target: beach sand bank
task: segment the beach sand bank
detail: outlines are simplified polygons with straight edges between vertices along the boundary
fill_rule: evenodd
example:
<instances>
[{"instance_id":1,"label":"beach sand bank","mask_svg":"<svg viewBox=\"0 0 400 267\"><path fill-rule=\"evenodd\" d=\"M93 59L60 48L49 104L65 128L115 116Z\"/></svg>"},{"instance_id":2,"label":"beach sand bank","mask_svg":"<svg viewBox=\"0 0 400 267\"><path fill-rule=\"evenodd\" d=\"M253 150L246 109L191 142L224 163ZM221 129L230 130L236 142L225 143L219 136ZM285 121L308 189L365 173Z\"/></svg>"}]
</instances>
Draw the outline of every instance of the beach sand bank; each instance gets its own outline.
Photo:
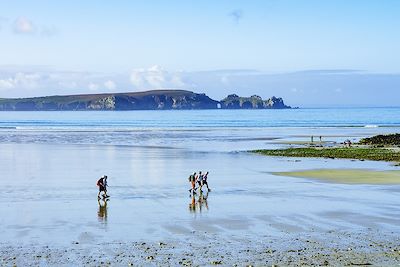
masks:
<instances>
[{"instance_id":1,"label":"beach sand bank","mask_svg":"<svg viewBox=\"0 0 400 267\"><path fill-rule=\"evenodd\" d=\"M293 171L287 172L276 172L272 174L283 176L297 177L315 179L321 181L337 183L352 184L365 184L386 185L394 184L392 185L400 184L400 171L396 170L379 171L375 170L361 169L316 169L312 170Z\"/></svg>"}]
</instances>

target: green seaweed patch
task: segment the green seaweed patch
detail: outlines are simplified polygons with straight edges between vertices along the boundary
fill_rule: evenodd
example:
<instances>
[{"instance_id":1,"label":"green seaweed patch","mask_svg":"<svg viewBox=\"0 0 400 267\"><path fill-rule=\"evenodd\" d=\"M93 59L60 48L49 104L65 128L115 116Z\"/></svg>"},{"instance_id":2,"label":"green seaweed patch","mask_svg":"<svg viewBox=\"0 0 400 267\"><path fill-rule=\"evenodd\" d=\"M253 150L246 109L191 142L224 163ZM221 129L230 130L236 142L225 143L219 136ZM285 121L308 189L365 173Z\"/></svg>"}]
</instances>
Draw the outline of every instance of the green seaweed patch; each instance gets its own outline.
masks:
<instances>
[{"instance_id":1,"label":"green seaweed patch","mask_svg":"<svg viewBox=\"0 0 400 267\"><path fill-rule=\"evenodd\" d=\"M400 152L398 149L390 148L382 148L360 147L321 148L313 148L294 148L280 149L270 150L272 149L255 150L251 151L251 152L269 156L294 157L324 158L333 158L353 159L364 160L381 161L396 162L400 162Z\"/></svg>"},{"instance_id":2,"label":"green seaweed patch","mask_svg":"<svg viewBox=\"0 0 400 267\"><path fill-rule=\"evenodd\" d=\"M359 144L367 145L382 146L388 146L392 145L396 146L400 146L400 134L398 133L394 134L382 135L371 136L373 137L364 138L359 141Z\"/></svg>"},{"instance_id":3,"label":"green seaweed patch","mask_svg":"<svg viewBox=\"0 0 400 267\"><path fill-rule=\"evenodd\" d=\"M400 184L400 171L390 170L392 171L381 171L361 169L312 169L314 170L309 170L286 172L273 172L272 174L280 176L284 176L304 178L315 179L320 181L337 183L350 184L370 184L381 185Z\"/></svg>"}]
</instances>

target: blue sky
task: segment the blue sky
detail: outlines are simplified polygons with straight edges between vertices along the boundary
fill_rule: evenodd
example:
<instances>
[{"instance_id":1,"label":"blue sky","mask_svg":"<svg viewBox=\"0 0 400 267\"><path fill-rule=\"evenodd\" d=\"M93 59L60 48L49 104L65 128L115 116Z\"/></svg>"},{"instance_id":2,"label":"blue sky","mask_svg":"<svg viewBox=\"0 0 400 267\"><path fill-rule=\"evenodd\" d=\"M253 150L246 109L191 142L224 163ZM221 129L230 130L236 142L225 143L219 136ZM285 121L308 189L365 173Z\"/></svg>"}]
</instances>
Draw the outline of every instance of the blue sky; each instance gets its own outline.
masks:
<instances>
[{"instance_id":1,"label":"blue sky","mask_svg":"<svg viewBox=\"0 0 400 267\"><path fill-rule=\"evenodd\" d=\"M12 1L0 0L0 97L11 97L108 91L133 91L161 88L182 88L205 92L216 99L228 92L243 94L257 93L267 98L271 94L283 96L298 105L373 105L375 97L368 94L375 92L398 95L400 66L400 1L356 1L294 1L265 0L260 1L46 1ZM361 100L346 102L343 97L324 99L324 93L315 94L316 90L335 95L345 93L353 99L363 93L368 93ZM340 74L324 72L320 70L340 70ZM387 100L388 105L397 105L390 96Z\"/></svg>"}]
</instances>

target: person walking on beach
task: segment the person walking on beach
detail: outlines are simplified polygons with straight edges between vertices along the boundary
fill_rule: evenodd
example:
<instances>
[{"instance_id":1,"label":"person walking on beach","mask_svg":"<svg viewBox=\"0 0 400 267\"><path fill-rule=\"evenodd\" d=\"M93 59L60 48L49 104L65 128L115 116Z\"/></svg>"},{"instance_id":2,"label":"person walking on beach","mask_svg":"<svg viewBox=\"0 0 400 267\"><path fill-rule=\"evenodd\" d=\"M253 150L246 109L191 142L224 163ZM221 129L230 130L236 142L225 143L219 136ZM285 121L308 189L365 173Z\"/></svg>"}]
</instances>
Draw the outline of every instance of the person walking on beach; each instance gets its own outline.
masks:
<instances>
[{"instance_id":1,"label":"person walking on beach","mask_svg":"<svg viewBox=\"0 0 400 267\"><path fill-rule=\"evenodd\" d=\"M104 192L103 197L106 195L105 183L105 179L108 177L105 175L103 175L97 182L97 186L99 187L98 198L99 199L100 199L100 195L103 191Z\"/></svg>"},{"instance_id":2,"label":"person walking on beach","mask_svg":"<svg viewBox=\"0 0 400 267\"><path fill-rule=\"evenodd\" d=\"M196 189L195 187L196 183L196 172L193 173L193 174L189 176L189 181L191 184L191 189L189 189L189 192L193 193L194 195L196 192L195 193Z\"/></svg>"},{"instance_id":3,"label":"person walking on beach","mask_svg":"<svg viewBox=\"0 0 400 267\"><path fill-rule=\"evenodd\" d=\"M199 174L197 178L197 184L198 182L200 192L202 191L203 179L203 175L201 171L199 171Z\"/></svg>"},{"instance_id":4,"label":"person walking on beach","mask_svg":"<svg viewBox=\"0 0 400 267\"><path fill-rule=\"evenodd\" d=\"M207 186L207 190L210 191L212 190L210 189L207 181L209 172L207 171L203 176L202 184L203 186L205 185Z\"/></svg>"},{"instance_id":5,"label":"person walking on beach","mask_svg":"<svg viewBox=\"0 0 400 267\"><path fill-rule=\"evenodd\" d=\"M107 193L108 181L107 183L108 176L104 175L104 189L105 197L109 197L109 195Z\"/></svg>"}]
</instances>

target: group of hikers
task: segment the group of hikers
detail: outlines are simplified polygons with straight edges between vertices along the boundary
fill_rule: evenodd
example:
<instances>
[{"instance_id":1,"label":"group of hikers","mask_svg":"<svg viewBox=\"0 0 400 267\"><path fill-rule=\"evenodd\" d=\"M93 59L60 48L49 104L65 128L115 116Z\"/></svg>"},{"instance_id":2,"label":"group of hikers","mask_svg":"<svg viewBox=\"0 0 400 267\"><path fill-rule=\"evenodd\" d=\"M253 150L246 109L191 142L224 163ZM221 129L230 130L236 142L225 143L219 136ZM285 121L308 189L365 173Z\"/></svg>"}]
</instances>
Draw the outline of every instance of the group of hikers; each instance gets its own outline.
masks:
<instances>
[{"instance_id":1,"label":"group of hikers","mask_svg":"<svg viewBox=\"0 0 400 267\"><path fill-rule=\"evenodd\" d=\"M188 179L191 184L191 188L189 190L192 194L196 194L197 189L196 186L196 182L198 185L198 189L199 187L200 192L202 192L202 187L205 186L206 186L208 191L211 191L208 184L208 176L209 172L208 171L205 173L203 174L200 170L198 174L195 171L194 173L190 175Z\"/></svg>"},{"instance_id":2,"label":"group of hikers","mask_svg":"<svg viewBox=\"0 0 400 267\"><path fill-rule=\"evenodd\" d=\"M208 176L209 172L202 173L200 170L198 174L195 172L188 177L190 184L191 182L191 187L188 191L195 195L198 188L201 194L203 186L206 186L208 191L211 191L208 184ZM107 193L107 185L108 187L107 180L107 175L103 175L97 182L97 185L99 189L98 195L98 199L102 198L101 197L102 195L103 199L110 197ZM198 187L196 187L197 183Z\"/></svg>"}]
</instances>

